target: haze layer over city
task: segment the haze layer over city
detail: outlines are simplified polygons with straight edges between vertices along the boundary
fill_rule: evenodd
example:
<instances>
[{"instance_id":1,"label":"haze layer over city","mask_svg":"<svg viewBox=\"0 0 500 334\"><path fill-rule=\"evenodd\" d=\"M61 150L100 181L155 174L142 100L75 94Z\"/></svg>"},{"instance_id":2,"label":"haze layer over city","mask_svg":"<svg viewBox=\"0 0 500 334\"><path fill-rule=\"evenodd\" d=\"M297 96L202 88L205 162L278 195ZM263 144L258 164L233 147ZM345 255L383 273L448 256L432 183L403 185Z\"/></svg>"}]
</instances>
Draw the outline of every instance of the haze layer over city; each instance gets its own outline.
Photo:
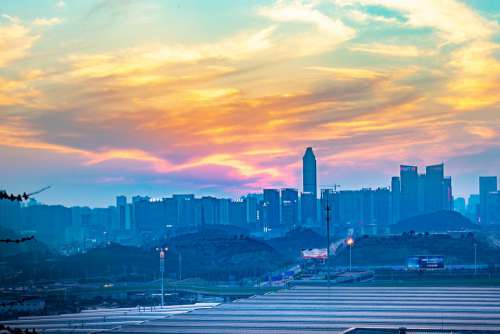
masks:
<instances>
[{"instance_id":1,"label":"haze layer over city","mask_svg":"<svg viewBox=\"0 0 500 334\"><path fill-rule=\"evenodd\" d=\"M10 333L270 333L500 333L500 93L500 4L493 0L319 0L206 1L114 0L5 0L0 3L0 291L0 332Z\"/></svg>"}]
</instances>

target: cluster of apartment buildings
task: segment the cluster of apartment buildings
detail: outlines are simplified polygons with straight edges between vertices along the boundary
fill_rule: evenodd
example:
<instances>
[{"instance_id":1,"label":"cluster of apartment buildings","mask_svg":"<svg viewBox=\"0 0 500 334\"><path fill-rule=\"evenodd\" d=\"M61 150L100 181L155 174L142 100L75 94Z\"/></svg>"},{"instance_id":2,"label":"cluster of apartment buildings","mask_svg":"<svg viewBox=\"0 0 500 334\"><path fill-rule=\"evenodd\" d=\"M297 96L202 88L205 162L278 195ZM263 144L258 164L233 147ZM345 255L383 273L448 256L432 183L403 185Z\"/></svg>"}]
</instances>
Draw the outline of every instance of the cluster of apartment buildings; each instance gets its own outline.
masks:
<instances>
[{"instance_id":1,"label":"cluster of apartment buildings","mask_svg":"<svg viewBox=\"0 0 500 334\"><path fill-rule=\"evenodd\" d=\"M500 200L496 177L479 177L479 195L470 197L468 211L460 198L453 200L451 177L445 177L444 164L427 166L424 173L419 173L417 166L400 165L400 176L392 177L391 186L377 189L365 188L358 190L339 190L336 185L318 190L316 158L310 146L303 155L303 187L301 192L296 188L264 189L260 194L248 194L236 200L209 196L197 197L193 194L180 194L158 199L142 196L132 197L130 201L124 196L117 196L115 205L107 208L69 207L58 205L42 205L31 200L26 204L0 200L0 225L27 234L33 234L50 245L59 248L71 245L72 249L85 249L106 241L113 241L136 244L146 242L152 238L199 230L208 225L235 225L245 227L251 232L265 236L281 235L298 226L304 226L323 231L326 220L326 208L330 207L329 218L333 229L350 229L361 233L376 234L388 231L388 226L416 215L443 210L460 210L475 222L483 224L500 224Z\"/></svg>"}]
</instances>

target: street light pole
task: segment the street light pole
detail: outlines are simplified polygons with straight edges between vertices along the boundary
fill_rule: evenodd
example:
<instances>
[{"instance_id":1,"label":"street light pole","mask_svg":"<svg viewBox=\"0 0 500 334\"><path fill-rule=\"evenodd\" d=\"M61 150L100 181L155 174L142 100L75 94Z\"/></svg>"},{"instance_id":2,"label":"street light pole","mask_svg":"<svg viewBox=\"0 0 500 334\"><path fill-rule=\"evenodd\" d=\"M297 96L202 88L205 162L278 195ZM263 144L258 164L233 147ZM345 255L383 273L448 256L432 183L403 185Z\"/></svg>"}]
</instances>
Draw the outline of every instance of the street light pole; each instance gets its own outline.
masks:
<instances>
[{"instance_id":1,"label":"street light pole","mask_svg":"<svg viewBox=\"0 0 500 334\"><path fill-rule=\"evenodd\" d=\"M178 263L179 267L179 280L182 280L182 254L179 252L178 260L179 264Z\"/></svg>"},{"instance_id":2,"label":"street light pole","mask_svg":"<svg viewBox=\"0 0 500 334\"><path fill-rule=\"evenodd\" d=\"M349 271L352 272L352 244L349 249L350 249L349 254Z\"/></svg>"},{"instance_id":3,"label":"street light pole","mask_svg":"<svg viewBox=\"0 0 500 334\"><path fill-rule=\"evenodd\" d=\"M474 243L474 275L477 275L477 243Z\"/></svg>"},{"instance_id":4,"label":"street light pole","mask_svg":"<svg viewBox=\"0 0 500 334\"><path fill-rule=\"evenodd\" d=\"M161 307L165 306L164 305L164 276L165 258L165 254L168 249L166 246L164 249L160 249L160 254L159 252L160 259L160 263L161 283Z\"/></svg>"},{"instance_id":5,"label":"street light pole","mask_svg":"<svg viewBox=\"0 0 500 334\"><path fill-rule=\"evenodd\" d=\"M354 243L354 239L350 236L346 241L346 242L349 247L349 272L353 271L352 270L352 247Z\"/></svg>"},{"instance_id":6,"label":"street light pole","mask_svg":"<svg viewBox=\"0 0 500 334\"><path fill-rule=\"evenodd\" d=\"M160 264L161 282L161 306L163 309L164 303L164 255L165 255L163 250L161 250L160 253Z\"/></svg>"},{"instance_id":7,"label":"street light pole","mask_svg":"<svg viewBox=\"0 0 500 334\"><path fill-rule=\"evenodd\" d=\"M331 208L330 208L328 199L327 197L326 212L326 217L327 223L326 221L327 233L327 279L328 285L330 288L330 259L329 261L330 255L330 214Z\"/></svg>"}]
</instances>

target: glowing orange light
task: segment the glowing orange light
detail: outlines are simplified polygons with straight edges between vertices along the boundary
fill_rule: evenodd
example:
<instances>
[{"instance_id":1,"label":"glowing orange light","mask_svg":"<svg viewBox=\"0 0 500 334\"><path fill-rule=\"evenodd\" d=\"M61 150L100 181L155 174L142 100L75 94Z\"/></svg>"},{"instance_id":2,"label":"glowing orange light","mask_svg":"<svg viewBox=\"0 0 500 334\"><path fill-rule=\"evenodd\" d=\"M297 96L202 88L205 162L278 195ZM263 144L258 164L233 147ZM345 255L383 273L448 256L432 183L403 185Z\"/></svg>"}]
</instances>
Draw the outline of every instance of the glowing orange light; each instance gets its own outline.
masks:
<instances>
[{"instance_id":1,"label":"glowing orange light","mask_svg":"<svg viewBox=\"0 0 500 334\"><path fill-rule=\"evenodd\" d=\"M351 237L349 237L346 241L347 245L352 246L354 243L354 239Z\"/></svg>"}]
</instances>

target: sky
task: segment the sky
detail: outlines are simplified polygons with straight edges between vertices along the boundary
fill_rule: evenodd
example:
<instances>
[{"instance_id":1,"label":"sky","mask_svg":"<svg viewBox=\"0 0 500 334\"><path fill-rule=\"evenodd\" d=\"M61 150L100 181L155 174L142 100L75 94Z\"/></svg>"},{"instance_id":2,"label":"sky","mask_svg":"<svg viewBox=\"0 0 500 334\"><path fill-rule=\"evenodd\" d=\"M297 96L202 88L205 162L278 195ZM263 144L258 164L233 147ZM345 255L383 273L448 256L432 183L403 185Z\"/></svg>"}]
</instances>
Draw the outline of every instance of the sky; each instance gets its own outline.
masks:
<instances>
[{"instance_id":1,"label":"sky","mask_svg":"<svg viewBox=\"0 0 500 334\"><path fill-rule=\"evenodd\" d=\"M465 196L478 191L478 175L500 175L500 1L480 0L418 0L216 1L90 0L0 0L0 187L10 192L33 191L50 184L52 188L38 197L42 202L69 205L108 206L118 194L160 197L175 193L192 193L234 198L269 187L301 187L301 159L306 147L312 146L317 157L319 186L340 184L343 190L390 185L390 176L399 174L399 164L417 164L422 172L425 165L445 162L445 173L452 176L455 196Z\"/></svg>"}]
</instances>

